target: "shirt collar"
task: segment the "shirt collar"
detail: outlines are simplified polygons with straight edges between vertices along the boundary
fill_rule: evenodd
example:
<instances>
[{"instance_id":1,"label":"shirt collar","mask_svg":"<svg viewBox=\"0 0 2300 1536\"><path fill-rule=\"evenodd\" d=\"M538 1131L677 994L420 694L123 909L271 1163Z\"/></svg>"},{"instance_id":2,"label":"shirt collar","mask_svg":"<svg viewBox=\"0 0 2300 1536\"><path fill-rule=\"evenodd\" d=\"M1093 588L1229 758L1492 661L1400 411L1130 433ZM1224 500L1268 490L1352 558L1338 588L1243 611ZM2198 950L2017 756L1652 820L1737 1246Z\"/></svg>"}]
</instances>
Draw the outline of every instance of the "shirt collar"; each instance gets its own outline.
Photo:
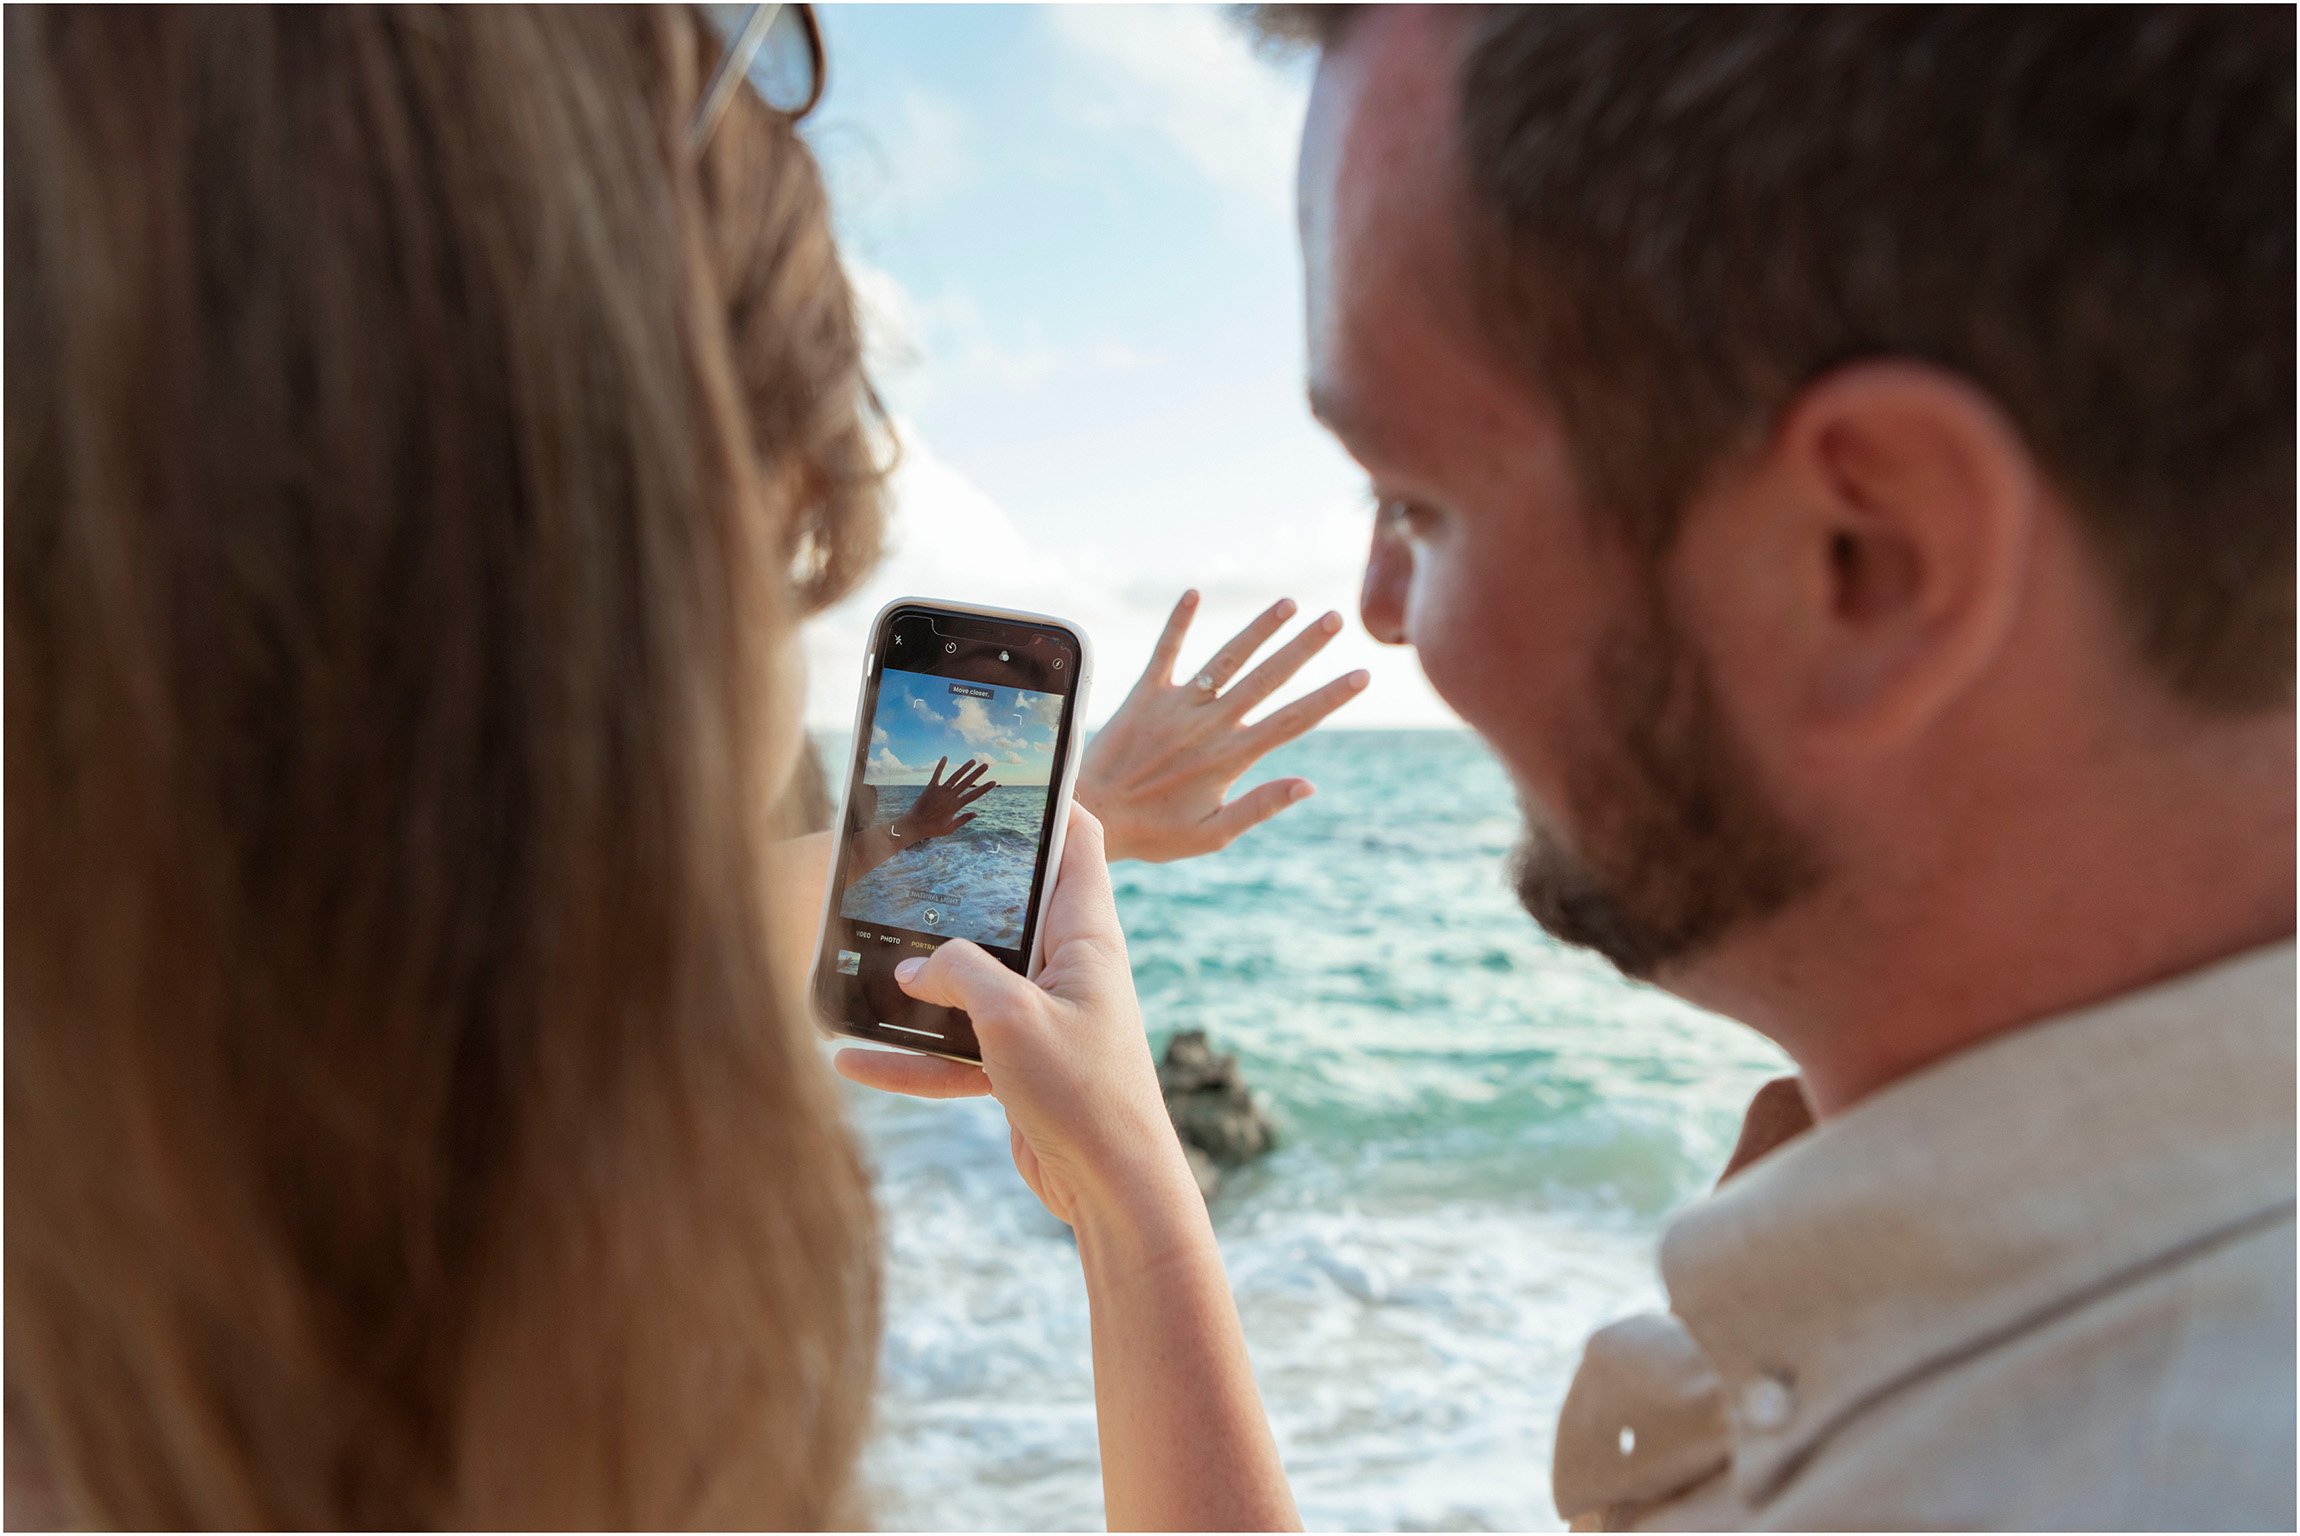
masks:
<instances>
[{"instance_id":1,"label":"shirt collar","mask_svg":"<svg viewBox=\"0 0 2300 1536\"><path fill-rule=\"evenodd\" d=\"M2147 1265L2292 1208L2294 1184L2295 949L2289 941L1988 1041L1890 1085L1762 1158L1675 1221L1663 1240L1660 1264L1673 1307L1720 1375L1730 1420L1734 1482L1745 1499L1765 1499L1834 1425L1910 1374L1951 1359Z\"/></svg>"}]
</instances>

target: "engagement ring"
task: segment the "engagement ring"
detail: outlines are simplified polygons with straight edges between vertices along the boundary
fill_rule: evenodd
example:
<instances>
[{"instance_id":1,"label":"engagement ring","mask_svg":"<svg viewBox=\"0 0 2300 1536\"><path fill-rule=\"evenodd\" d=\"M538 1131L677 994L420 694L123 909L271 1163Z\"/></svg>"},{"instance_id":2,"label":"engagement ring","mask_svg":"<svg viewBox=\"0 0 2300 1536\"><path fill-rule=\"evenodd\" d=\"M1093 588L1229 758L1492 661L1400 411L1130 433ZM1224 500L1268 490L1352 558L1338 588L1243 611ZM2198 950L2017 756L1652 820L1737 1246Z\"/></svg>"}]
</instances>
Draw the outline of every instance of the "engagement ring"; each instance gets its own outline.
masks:
<instances>
[{"instance_id":1,"label":"engagement ring","mask_svg":"<svg viewBox=\"0 0 2300 1536\"><path fill-rule=\"evenodd\" d=\"M1202 691L1209 700L1217 695L1217 685L1210 673L1202 673L1193 680L1193 686Z\"/></svg>"}]
</instances>

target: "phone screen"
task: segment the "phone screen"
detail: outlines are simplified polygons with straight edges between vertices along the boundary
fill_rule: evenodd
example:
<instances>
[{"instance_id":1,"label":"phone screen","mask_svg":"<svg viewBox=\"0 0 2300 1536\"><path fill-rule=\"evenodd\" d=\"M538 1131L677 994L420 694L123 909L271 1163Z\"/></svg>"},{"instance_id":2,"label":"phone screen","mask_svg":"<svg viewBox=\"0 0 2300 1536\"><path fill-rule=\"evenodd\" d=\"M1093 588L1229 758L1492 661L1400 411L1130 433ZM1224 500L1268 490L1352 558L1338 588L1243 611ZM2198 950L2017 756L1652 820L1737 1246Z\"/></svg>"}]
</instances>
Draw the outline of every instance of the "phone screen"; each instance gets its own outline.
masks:
<instances>
[{"instance_id":1,"label":"phone screen","mask_svg":"<svg viewBox=\"0 0 2300 1536\"><path fill-rule=\"evenodd\" d=\"M965 1013L911 1000L893 981L893 967L952 938L971 939L1018 972L1027 970L1071 740L1081 655L1076 636L1059 626L919 606L898 607L884 616L873 639L859 735L849 764L845 813L833 875L835 896L816 967L816 1000L832 1025L852 1035L972 1058L980 1055Z\"/></svg>"}]
</instances>

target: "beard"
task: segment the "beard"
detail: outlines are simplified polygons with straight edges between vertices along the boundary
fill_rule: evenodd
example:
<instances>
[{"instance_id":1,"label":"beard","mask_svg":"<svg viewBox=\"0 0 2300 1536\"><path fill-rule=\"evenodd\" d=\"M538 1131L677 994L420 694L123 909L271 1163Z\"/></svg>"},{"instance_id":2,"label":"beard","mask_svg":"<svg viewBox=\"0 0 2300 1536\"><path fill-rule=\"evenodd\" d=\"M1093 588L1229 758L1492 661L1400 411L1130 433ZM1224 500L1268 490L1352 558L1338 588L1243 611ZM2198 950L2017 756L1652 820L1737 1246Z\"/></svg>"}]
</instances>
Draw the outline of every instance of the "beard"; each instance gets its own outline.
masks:
<instances>
[{"instance_id":1,"label":"beard","mask_svg":"<svg viewBox=\"0 0 2300 1536\"><path fill-rule=\"evenodd\" d=\"M1564 943L1593 950L1632 978L1645 979L1702 953L1730 931L1781 909L1819 883L1822 865L1807 837L1776 810L1717 702L1705 662L1671 623L1658 596L1648 593L1636 613L1601 644L1596 667L1596 716L1592 744L1567 768L1566 811L1579 835L1571 845L1529 807L1526 831L1512 859L1512 881L1520 902L1541 927Z\"/></svg>"}]
</instances>

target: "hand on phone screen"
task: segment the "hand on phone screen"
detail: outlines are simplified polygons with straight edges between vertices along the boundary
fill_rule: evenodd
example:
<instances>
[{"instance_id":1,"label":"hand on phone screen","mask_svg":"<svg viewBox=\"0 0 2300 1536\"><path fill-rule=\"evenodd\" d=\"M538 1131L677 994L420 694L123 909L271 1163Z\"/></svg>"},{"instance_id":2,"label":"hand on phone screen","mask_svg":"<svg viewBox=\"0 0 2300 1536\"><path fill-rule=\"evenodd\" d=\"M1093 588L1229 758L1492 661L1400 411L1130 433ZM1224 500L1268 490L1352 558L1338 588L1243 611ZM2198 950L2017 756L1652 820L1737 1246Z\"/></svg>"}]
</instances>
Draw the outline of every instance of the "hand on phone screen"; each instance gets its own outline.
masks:
<instances>
[{"instance_id":1,"label":"hand on phone screen","mask_svg":"<svg viewBox=\"0 0 2300 1536\"><path fill-rule=\"evenodd\" d=\"M922 789L916 802L894 823L898 843L906 846L946 835L974 820L976 813L959 814L962 809L1000 786L994 781L977 782L988 767L987 762L969 759L945 782L942 776L949 759L939 758L928 784Z\"/></svg>"}]
</instances>

